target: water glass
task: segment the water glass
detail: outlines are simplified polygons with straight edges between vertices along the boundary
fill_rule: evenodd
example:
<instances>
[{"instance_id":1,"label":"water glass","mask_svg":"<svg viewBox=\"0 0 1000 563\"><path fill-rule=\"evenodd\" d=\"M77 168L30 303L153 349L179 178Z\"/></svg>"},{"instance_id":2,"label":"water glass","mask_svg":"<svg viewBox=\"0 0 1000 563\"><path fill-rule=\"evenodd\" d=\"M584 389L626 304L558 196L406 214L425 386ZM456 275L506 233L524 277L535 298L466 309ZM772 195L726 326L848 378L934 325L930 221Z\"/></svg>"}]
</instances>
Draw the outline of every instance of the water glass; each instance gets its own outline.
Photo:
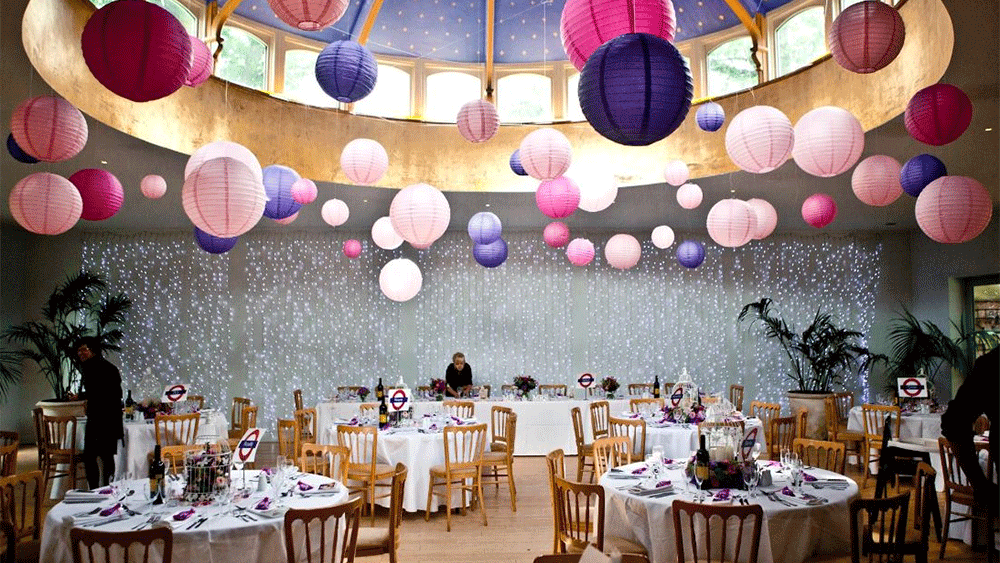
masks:
<instances>
[{"instance_id":1,"label":"water glass","mask_svg":"<svg viewBox=\"0 0 1000 563\"><path fill-rule=\"evenodd\" d=\"M756 471L756 464L751 462L743 464L741 468L741 476L746 487L746 498L748 499L752 497L752 485L754 481L754 474Z\"/></svg>"}]
</instances>

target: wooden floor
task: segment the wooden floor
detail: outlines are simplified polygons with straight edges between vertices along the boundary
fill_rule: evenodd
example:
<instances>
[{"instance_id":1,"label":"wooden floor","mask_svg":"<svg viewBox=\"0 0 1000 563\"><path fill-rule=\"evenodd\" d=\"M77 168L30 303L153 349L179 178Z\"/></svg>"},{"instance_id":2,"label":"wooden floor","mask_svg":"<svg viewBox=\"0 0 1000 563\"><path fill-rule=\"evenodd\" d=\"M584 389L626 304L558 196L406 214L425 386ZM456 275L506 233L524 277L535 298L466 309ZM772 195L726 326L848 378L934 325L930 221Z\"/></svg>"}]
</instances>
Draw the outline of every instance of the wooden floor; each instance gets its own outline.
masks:
<instances>
[{"instance_id":1,"label":"wooden floor","mask_svg":"<svg viewBox=\"0 0 1000 563\"><path fill-rule=\"evenodd\" d=\"M464 517L456 511L452 517L452 532L446 532L444 512L432 513L429 522L425 522L423 512L405 515L402 525L402 545L399 560L410 563L531 562L535 556L552 552L552 518L545 463L543 457L518 457L515 461L515 473L518 490L517 513L512 513L507 488L502 486L499 491L490 485L485 491L485 507L489 526L483 527L479 511L468 511ZM952 540L948 544L945 560L950 563L981 562L987 561L985 552L974 552L965 544ZM25 471L35 469L37 457L34 447L24 447L19 451L18 470ZM838 557L815 558L811 560L827 563L850 563L849 553ZM939 545L932 539L928 561L937 561ZM359 559L359 561L388 562L388 556ZM378 524L385 524L386 511L380 508ZM567 468L575 468L575 458L567 458ZM862 492L864 496L871 497L871 481L869 489ZM265 457L259 459L266 465L269 451L265 450ZM861 482L856 472L848 471L849 475Z\"/></svg>"}]
</instances>

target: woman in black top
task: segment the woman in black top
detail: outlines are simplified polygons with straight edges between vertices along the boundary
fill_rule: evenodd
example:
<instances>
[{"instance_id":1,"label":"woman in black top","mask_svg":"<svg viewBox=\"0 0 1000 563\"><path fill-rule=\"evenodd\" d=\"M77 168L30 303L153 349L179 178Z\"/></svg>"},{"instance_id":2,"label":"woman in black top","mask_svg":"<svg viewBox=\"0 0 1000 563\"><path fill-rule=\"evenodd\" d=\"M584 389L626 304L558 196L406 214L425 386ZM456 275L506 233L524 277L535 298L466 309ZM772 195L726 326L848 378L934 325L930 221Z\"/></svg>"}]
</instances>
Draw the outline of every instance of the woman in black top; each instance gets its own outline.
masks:
<instances>
[{"instance_id":1,"label":"woman in black top","mask_svg":"<svg viewBox=\"0 0 1000 563\"><path fill-rule=\"evenodd\" d=\"M466 396L472 388L472 377L471 366L465 362L465 357L463 353L458 352L453 355L453 363L448 366L446 370L446 394L451 397L459 397Z\"/></svg>"}]
</instances>

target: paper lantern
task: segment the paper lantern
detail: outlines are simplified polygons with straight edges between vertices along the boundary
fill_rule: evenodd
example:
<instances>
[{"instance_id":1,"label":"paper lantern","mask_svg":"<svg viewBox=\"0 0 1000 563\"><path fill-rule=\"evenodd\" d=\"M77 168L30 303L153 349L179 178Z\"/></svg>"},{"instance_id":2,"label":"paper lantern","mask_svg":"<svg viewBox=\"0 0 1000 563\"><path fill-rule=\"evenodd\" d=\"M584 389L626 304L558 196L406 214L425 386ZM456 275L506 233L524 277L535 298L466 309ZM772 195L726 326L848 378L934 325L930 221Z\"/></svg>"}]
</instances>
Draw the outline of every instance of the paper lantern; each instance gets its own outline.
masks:
<instances>
[{"instance_id":1,"label":"paper lantern","mask_svg":"<svg viewBox=\"0 0 1000 563\"><path fill-rule=\"evenodd\" d=\"M705 258L705 251L704 247L701 243L694 241L684 241L678 245L676 254L678 263L687 268L696 268L702 264Z\"/></svg>"},{"instance_id":2,"label":"paper lantern","mask_svg":"<svg viewBox=\"0 0 1000 563\"><path fill-rule=\"evenodd\" d=\"M674 231L668 226L664 225L661 225L654 228L651 235L652 243L658 248L665 249L672 245L675 239Z\"/></svg>"},{"instance_id":3,"label":"paper lantern","mask_svg":"<svg viewBox=\"0 0 1000 563\"><path fill-rule=\"evenodd\" d=\"M757 198L752 198L746 202L755 213L757 222L757 227L752 238L758 240L762 240L771 234L777 226L778 215L772 204L765 200Z\"/></svg>"},{"instance_id":4,"label":"paper lantern","mask_svg":"<svg viewBox=\"0 0 1000 563\"><path fill-rule=\"evenodd\" d=\"M707 230L712 239L721 246L734 248L742 246L751 240L757 231L757 224L756 213L745 201L733 198L721 200L714 205L709 212L706 221Z\"/></svg>"},{"instance_id":5,"label":"paper lantern","mask_svg":"<svg viewBox=\"0 0 1000 563\"><path fill-rule=\"evenodd\" d=\"M254 171L244 163L231 157L220 157L204 163L185 179L182 191L182 202L185 212L195 226L212 235L223 238L236 237L248 231L257 224L263 214L266 197L263 185L255 176Z\"/></svg>"},{"instance_id":6,"label":"paper lantern","mask_svg":"<svg viewBox=\"0 0 1000 563\"><path fill-rule=\"evenodd\" d=\"M143 177L140 183L140 189L142 194L149 199L158 199L165 195L167 188L167 184L164 178L158 175L148 175Z\"/></svg>"},{"instance_id":7,"label":"paper lantern","mask_svg":"<svg viewBox=\"0 0 1000 563\"><path fill-rule=\"evenodd\" d=\"M992 203L989 193L979 182L972 178L960 176L943 176L928 184L916 199L915 214L918 225L926 235L937 242L955 244L969 241L977 237L988 225L992 216Z\"/></svg>"},{"instance_id":8,"label":"paper lantern","mask_svg":"<svg viewBox=\"0 0 1000 563\"><path fill-rule=\"evenodd\" d=\"M779 109L762 105L748 108L740 112L734 117L726 131L725 144L727 153L733 162L743 170L754 173L766 173L776 169L787 161L792 151L794 139L794 131L788 118Z\"/></svg>"},{"instance_id":9,"label":"paper lantern","mask_svg":"<svg viewBox=\"0 0 1000 563\"><path fill-rule=\"evenodd\" d=\"M66 100L53 96L40 96L23 101L15 110L11 118L11 133L18 147L32 157L48 162L60 162L75 157L84 147L88 138L88 128L86 120L81 112Z\"/></svg>"},{"instance_id":10,"label":"paper lantern","mask_svg":"<svg viewBox=\"0 0 1000 563\"><path fill-rule=\"evenodd\" d=\"M420 291L422 284L422 275L417 265L409 259L399 258L390 261L380 270L379 281L380 289L387 298L399 302L404 302L410 300Z\"/></svg>"},{"instance_id":11,"label":"paper lantern","mask_svg":"<svg viewBox=\"0 0 1000 563\"><path fill-rule=\"evenodd\" d=\"M900 183L900 175L901 167L898 161L891 157L883 155L873 155L863 160L855 169L852 174L851 186L854 193L863 203L874 206L885 206L894 202L902 193L902 187Z\"/></svg>"},{"instance_id":12,"label":"paper lantern","mask_svg":"<svg viewBox=\"0 0 1000 563\"><path fill-rule=\"evenodd\" d=\"M69 180L80 192L83 204L81 218L90 221L99 221L107 219L115 215L121 208L124 198L124 189L119 180L112 173L98 169L82 169L70 176Z\"/></svg>"},{"instance_id":13,"label":"paper lantern","mask_svg":"<svg viewBox=\"0 0 1000 563\"><path fill-rule=\"evenodd\" d=\"M568 244L570 233L568 226L562 222L555 221L547 224L543 231L543 240L549 247L556 248L560 248Z\"/></svg>"},{"instance_id":14,"label":"paper lantern","mask_svg":"<svg viewBox=\"0 0 1000 563\"><path fill-rule=\"evenodd\" d=\"M501 237L492 242L487 244L474 244L473 251L473 256L477 263L486 268L494 268L499 266L505 262L508 256L508 247L506 243Z\"/></svg>"},{"instance_id":15,"label":"paper lantern","mask_svg":"<svg viewBox=\"0 0 1000 563\"><path fill-rule=\"evenodd\" d=\"M563 8L560 23L561 35L565 51L569 59L577 69L582 71L591 55L605 42L624 34L647 33L667 41L673 41L676 21L673 3L669 0L567 0Z\"/></svg>"},{"instance_id":16,"label":"paper lantern","mask_svg":"<svg viewBox=\"0 0 1000 563\"><path fill-rule=\"evenodd\" d=\"M291 195L295 202L304 205L311 203L315 200L318 194L318 190L316 185L312 180L305 178L301 178L292 184L291 189Z\"/></svg>"},{"instance_id":17,"label":"paper lantern","mask_svg":"<svg viewBox=\"0 0 1000 563\"><path fill-rule=\"evenodd\" d=\"M694 209L698 207L702 201L703 195L702 189L696 184L688 183L681 186L676 193L676 198L680 206L685 209Z\"/></svg>"},{"instance_id":18,"label":"paper lantern","mask_svg":"<svg viewBox=\"0 0 1000 563\"><path fill-rule=\"evenodd\" d=\"M288 25L303 31L316 31L326 28L340 19L344 14L349 5L349 0L268 0L269 5L276 16Z\"/></svg>"},{"instance_id":19,"label":"paper lantern","mask_svg":"<svg viewBox=\"0 0 1000 563\"><path fill-rule=\"evenodd\" d=\"M343 103L352 103L364 98L373 91L377 78L377 63L373 54L365 47L354 41L341 40L330 43L322 50L317 59L315 67L316 80L325 93Z\"/></svg>"},{"instance_id":20,"label":"paper lantern","mask_svg":"<svg viewBox=\"0 0 1000 563\"><path fill-rule=\"evenodd\" d=\"M835 201L828 195L821 193L810 195L803 203L801 209L801 213L804 220L810 225L816 228L823 228L834 221L837 211L837 207Z\"/></svg>"},{"instance_id":21,"label":"paper lantern","mask_svg":"<svg viewBox=\"0 0 1000 563\"><path fill-rule=\"evenodd\" d=\"M465 103L459 110L456 121L460 134L467 140L474 143L484 142L492 138L499 129L499 119L496 107L490 101L478 99Z\"/></svg>"},{"instance_id":22,"label":"paper lantern","mask_svg":"<svg viewBox=\"0 0 1000 563\"><path fill-rule=\"evenodd\" d=\"M904 115L904 124L911 137L926 144L937 146L945 145L959 138L971 123L972 115L972 105L970 99L961 89L949 84L939 83L927 87L917 92L908 102Z\"/></svg>"},{"instance_id":23,"label":"paper lantern","mask_svg":"<svg viewBox=\"0 0 1000 563\"><path fill-rule=\"evenodd\" d=\"M852 72L863 74L874 72L883 68L892 62L900 52L905 38L905 28L903 20L895 8L885 3L877 1L866 1L849 6L843 10L834 21L828 32L828 43L833 59L842 67Z\"/></svg>"},{"instance_id":24,"label":"paper lantern","mask_svg":"<svg viewBox=\"0 0 1000 563\"><path fill-rule=\"evenodd\" d=\"M345 256L351 259L357 258L361 254L362 248L360 241L354 239L350 239L345 241L343 245L343 252Z\"/></svg>"},{"instance_id":25,"label":"paper lantern","mask_svg":"<svg viewBox=\"0 0 1000 563\"><path fill-rule=\"evenodd\" d=\"M427 184L421 183L403 188L392 200L389 214L393 227L400 236L415 248L426 249L444 233L450 221L450 206L442 191Z\"/></svg>"},{"instance_id":26,"label":"paper lantern","mask_svg":"<svg viewBox=\"0 0 1000 563\"><path fill-rule=\"evenodd\" d=\"M520 149L516 149L511 155L509 161L510 167L512 171L516 174L520 176L527 176L528 174L524 169L521 163L520 153Z\"/></svg>"},{"instance_id":27,"label":"paper lantern","mask_svg":"<svg viewBox=\"0 0 1000 563\"><path fill-rule=\"evenodd\" d=\"M195 238L198 245L202 250L212 254L222 254L231 250L239 242L239 237L223 238L214 236L195 227L194 232Z\"/></svg>"},{"instance_id":28,"label":"paper lantern","mask_svg":"<svg viewBox=\"0 0 1000 563\"><path fill-rule=\"evenodd\" d=\"M292 223L296 220L299 215L299 211L289 216L281 219L274 219L274 221L282 225L288 225Z\"/></svg>"},{"instance_id":29,"label":"paper lantern","mask_svg":"<svg viewBox=\"0 0 1000 563\"><path fill-rule=\"evenodd\" d=\"M555 179L541 182L535 193L536 204L539 210L547 216L556 219L568 217L578 208L580 201L580 191L575 182L570 177L562 176Z\"/></svg>"},{"instance_id":30,"label":"paper lantern","mask_svg":"<svg viewBox=\"0 0 1000 563\"><path fill-rule=\"evenodd\" d=\"M263 183L268 200L264 209L264 216L274 219L283 219L301 210L301 204L294 199L291 192L293 184L301 179L300 175L290 167L279 165L269 165L263 169Z\"/></svg>"},{"instance_id":31,"label":"paper lantern","mask_svg":"<svg viewBox=\"0 0 1000 563\"><path fill-rule=\"evenodd\" d=\"M370 139L358 138L349 142L342 151L340 160L341 168L351 181L360 185L372 185L382 178L388 167L388 156L384 147L376 141Z\"/></svg>"},{"instance_id":32,"label":"paper lantern","mask_svg":"<svg viewBox=\"0 0 1000 563\"><path fill-rule=\"evenodd\" d=\"M403 243L403 238L393 229L390 217L384 216L376 220L371 231L372 238L376 245L383 249L390 250L397 248Z\"/></svg>"},{"instance_id":33,"label":"paper lantern","mask_svg":"<svg viewBox=\"0 0 1000 563\"><path fill-rule=\"evenodd\" d=\"M929 183L938 178L947 175L947 169L943 162L930 154L920 154L907 161L902 167L900 173L900 180L902 189L911 196L916 197Z\"/></svg>"},{"instance_id":34,"label":"paper lantern","mask_svg":"<svg viewBox=\"0 0 1000 563\"><path fill-rule=\"evenodd\" d=\"M45 171L29 175L18 182L10 192L8 201L11 213L16 222L29 231L36 234L51 235L61 234L74 226L81 217L83 203L79 192L70 181L60 176Z\"/></svg>"},{"instance_id":35,"label":"paper lantern","mask_svg":"<svg viewBox=\"0 0 1000 563\"><path fill-rule=\"evenodd\" d=\"M330 199L324 203L321 209L321 216L326 223L333 227L339 226L345 223L349 217L349 209L345 202L339 199Z\"/></svg>"},{"instance_id":36,"label":"paper lantern","mask_svg":"<svg viewBox=\"0 0 1000 563\"><path fill-rule=\"evenodd\" d=\"M603 136L617 143L632 146L646 146L667 137L681 125L689 110L693 91L692 80L686 64L676 47L665 40L648 34L633 33L615 37L599 47L590 58L581 73L579 85L579 95L581 110L592 127Z\"/></svg>"},{"instance_id":37,"label":"paper lantern","mask_svg":"<svg viewBox=\"0 0 1000 563\"><path fill-rule=\"evenodd\" d=\"M119 0L104 6L92 14L84 28L81 40L84 59L93 76L103 85L115 94L136 102L142 102L159 99L171 94L183 86L188 77L192 62L190 37L181 23L164 8L141 0Z\"/></svg>"},{"instance_id":38,"label":"paper lantern","mask_svg":"<svg viewBox=\"0 0 1000 563\"><path fill-rule=\"evenodd\" d=\"M520 163L527 174L538 180L551 180L564 174L571 164L572 156L571 146L567 138L561 133L551 128L543 128L530 132L522 141L519 148Z\"/></svg>"},{"instance_id":39,"label":"paper lantern","mask_svg":"<svg viewBox=\"0 0 1000 563\"><path fill-rule=\"evenodd\" d=\"M577 184L580 191L580 201L578 207L586 212L598 212L608 208L616 200L618 193L618 185L614 176L605 170L589 171L585 172L581 170L574 172L572 166L567 175L572 178L583 178Z\"/></svg>"},{"instance_id":40,"label":"paper lantern","mask_svg":"<svg viewBox=\"0 0 1000 563\"><path fill-rule=\"evenodd\" d=\"M592 242L583 238L578 238L573 240L567 245L566 254L569 261L576 266L584 266L590 263L593 259L595 255L595 250Z\"/></svg>"},{"instance_id":41,"label":"paper lantern","mask_svg":"<svg viewBox=\"0 0 1000 563\"><path fill-rule=\"evenodd\" d=\"M686 183L690 177L689 167L686 163L680 160L674 160L667 163L664 168L664 178L668 184L678 187Z\"/></svg>"},{"instance_id":42,"label":"paper lantern","mask_svg":"<svg viewBox=\"0 0 1000 563\"><path fill-rule=\"evenodd\" d=\"M189 71L184 81L184 85L191 87L195 87L206 81L212 74L214 66L214 59L207 45L196 36L190 34L189 38L191 46L191 62Z\"/></svg>"},{"instance_id":43,"label":"paper lantern","mask_svg":"<svg viewBox=\"0 0 1000 563\"><path fill-rule=\"evenodd\" d=\"M715 102L708 101L702 104L698 109L696 113L696 122L699 128L708 132L714 132L719 130L725 122L725 112L721 105Z\"/></svg>"},{"instance_id":44,"label":"paper lantern","mask_svg":"<svg viewBox=\"0 0 1000 563\"><path fill-rule=\"evenodd\" d=\"M605 247L605 258L612 267L623 270L629 269L635 266L638 262L641 256L641 246L638 240L634 236L627 234L616 234L610 238Z\"/></svg>"},{"instance_id":45,"label":"paper lantern","mask_svg":"<svg viewBox=\"0 0 1000 563\"><path fill-rule=\"evenodd\" d=\"M262 168L257 158L249 149L231 141L215 141L199 148L190 157L185 167L184 176L186 180L196 169L209 160L224 157L236 159L250 168L254 176L259 182L263 184L263 175Z\"/></svg>"},{"instance_id":46,"label":"paper lantern","mask_svg":"<svg viewBox=\"0 0 1000 563\"><path fill-rule=\"evenodd\" d=\"M864 132L857 118L842 108L831 106L824 106L812 110L803 115L795 125L792 156L798 166L807 173L820 177L830 177L838 175L850 169L858 160L864 149Z\"/></svg>"},{"instance_id":47,"label":"paper lantern","mask_svg":"<svg viewBox=\"0 0 1000 563\"><path fill-rule=\"evenodd\" d=\"M9 154L17 161L27 164L34 164L40 161L39 160L23 151L17 144L12 133L8 135L6 143Z\"/></svg>"},{"instance_id":48,"label":"paper lantern","mask_svg":"<svg viewBox=\"0 0 1000 563\"><path fill-rule=\"evenodd\" d=\"M470 218L467 226L467 230L470 237L476 244L489 244L500 238L502 231L502 225L500 219L494 214L490 212L478 212Z\"/></svg>"}]
</instances>

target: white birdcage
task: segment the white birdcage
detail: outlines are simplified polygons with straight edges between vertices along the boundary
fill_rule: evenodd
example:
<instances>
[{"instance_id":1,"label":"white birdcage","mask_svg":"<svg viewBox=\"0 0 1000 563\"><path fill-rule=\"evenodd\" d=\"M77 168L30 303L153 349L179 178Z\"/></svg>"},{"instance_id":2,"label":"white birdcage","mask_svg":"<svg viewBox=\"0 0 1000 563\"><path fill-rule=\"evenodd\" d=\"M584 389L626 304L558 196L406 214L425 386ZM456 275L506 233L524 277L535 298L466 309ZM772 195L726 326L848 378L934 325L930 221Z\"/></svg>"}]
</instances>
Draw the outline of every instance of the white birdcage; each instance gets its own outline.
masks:
<instances>
[{"instance_id":1,"label":"white birdcage","mask_svg":"<svg viewBox=\"0 0 1000 563\"><path fill-rule=\"evenodd\" d=\"M221 440L214 443L207 443L202 451L190 451L185 454L185 460L184 473L185 477L184 500L191 502L196 502L210 500L218 495L227 493L231 481L230 477L232 454L227 442Z\"/></svg>"}]
</instances>

